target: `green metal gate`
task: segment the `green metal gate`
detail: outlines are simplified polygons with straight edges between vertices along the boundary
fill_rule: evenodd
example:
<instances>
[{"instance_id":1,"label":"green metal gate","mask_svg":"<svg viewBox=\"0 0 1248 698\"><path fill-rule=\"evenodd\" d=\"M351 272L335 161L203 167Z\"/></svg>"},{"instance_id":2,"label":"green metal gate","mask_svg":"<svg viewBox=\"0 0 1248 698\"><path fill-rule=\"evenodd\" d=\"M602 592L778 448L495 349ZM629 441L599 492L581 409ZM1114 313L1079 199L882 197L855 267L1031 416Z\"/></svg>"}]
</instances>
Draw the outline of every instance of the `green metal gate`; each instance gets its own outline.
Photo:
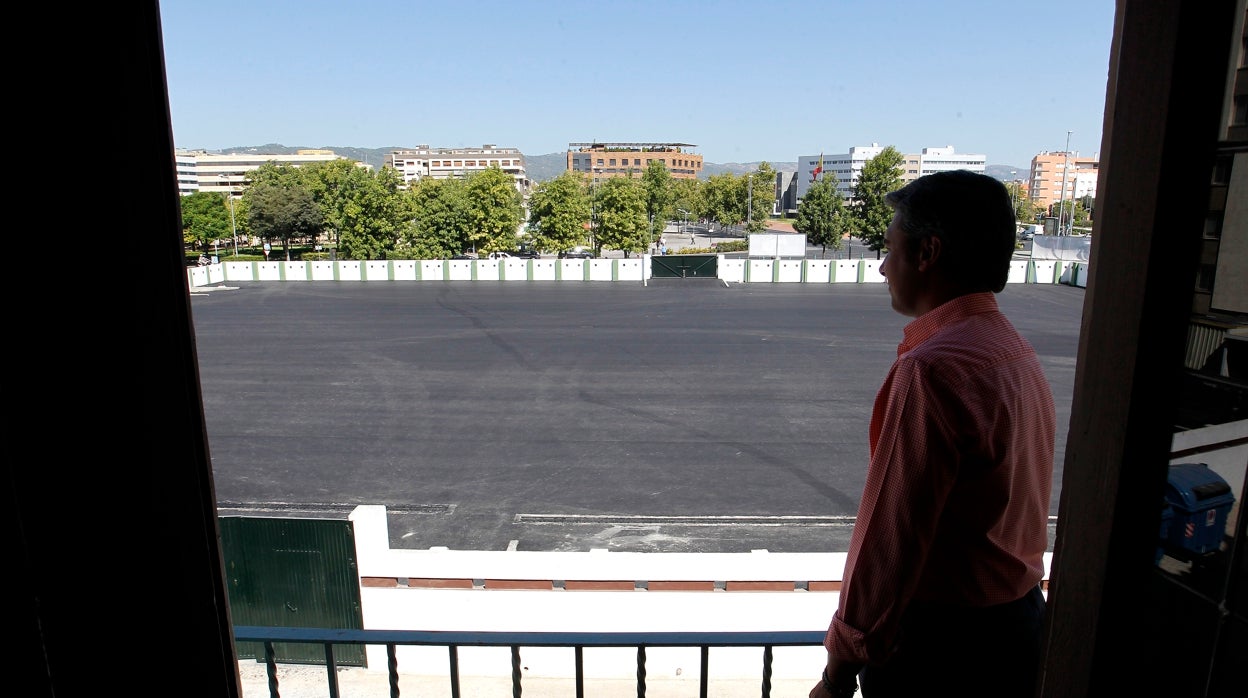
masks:
<instances>
[{"instance_id":1,"label":"green metal gate","mask_svg":"<svg viewBox=\"0 0 1248 698\"><path fill-rule=\"evenodd\" d=\"M655 278L717 278L717 255L692 255L657 255L651 257L651 276Z\"/></svg>"},{"instance_id":2,"label":"green metal gate","mask_svg":"<svg viewBox=\"0 0 1248 698\"><path fill-rule=\"evenodd\" d=\"M363 627L357 562L352 522L345 520L221 517L219 521L232 622L237 625L358 629ZM275 659L280 662L325 665L324 647L303 643L274 643ZM346 666L366 666L364 647L360 645L334 645L335 663ZM264 658L263 644L258 642L237 642L238 658Z\"/></svg>"}]
</instances>

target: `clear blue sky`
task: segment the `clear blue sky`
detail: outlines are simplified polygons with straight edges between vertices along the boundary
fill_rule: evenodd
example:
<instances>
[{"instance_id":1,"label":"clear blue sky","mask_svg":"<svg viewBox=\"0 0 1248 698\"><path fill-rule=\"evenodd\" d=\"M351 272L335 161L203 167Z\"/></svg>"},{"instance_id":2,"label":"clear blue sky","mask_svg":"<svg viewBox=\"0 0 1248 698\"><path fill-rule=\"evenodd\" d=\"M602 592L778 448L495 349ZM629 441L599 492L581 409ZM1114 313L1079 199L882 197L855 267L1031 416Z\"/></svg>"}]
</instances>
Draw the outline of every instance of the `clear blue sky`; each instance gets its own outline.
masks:
<instances>
[{"instance_id":1,"label":"clear blue sky","mask_svg":"<svg viewBox=\"0 0 1248 698\"><path fill-rule=\"evenodd\" d=\"M906 152L952 144L959 153L985 153L988 164L1027 167L1036 152L1064 150L1070 134L1070 149L1088 157L1099 153L1114 6L1109 0L1025 3L996 0L655 1L561 0L340 0L162 0L161 14L175 146L209 150L276 143L288 146L380 148L398 146L470 147L490 143L537 155L564 151L570 141L656 141L693 143L708 162L793 162L801 155L839 152L875 142Z\"/></svg>"}]
</instances>

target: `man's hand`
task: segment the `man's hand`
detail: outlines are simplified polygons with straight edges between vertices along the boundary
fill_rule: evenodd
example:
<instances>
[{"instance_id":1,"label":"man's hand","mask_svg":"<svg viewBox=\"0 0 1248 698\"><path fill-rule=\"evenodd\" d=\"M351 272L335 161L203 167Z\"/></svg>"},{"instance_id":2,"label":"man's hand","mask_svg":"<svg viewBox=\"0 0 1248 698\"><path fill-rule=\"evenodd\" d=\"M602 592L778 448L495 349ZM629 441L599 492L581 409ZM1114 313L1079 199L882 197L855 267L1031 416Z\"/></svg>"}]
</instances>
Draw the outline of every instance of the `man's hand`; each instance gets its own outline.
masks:
<instances>
[{"instance_id":1,"label":"man's hand","mask_svg":"<svg viewBox=\"0 0 1248 698\"><path fill-rule=\"evenodd\" d=\"M809 698L852 698L858 689L857 676L863 665L838 660L829 655L828 660L820 680L810 691Z\"/></svg>"}]
</instances>

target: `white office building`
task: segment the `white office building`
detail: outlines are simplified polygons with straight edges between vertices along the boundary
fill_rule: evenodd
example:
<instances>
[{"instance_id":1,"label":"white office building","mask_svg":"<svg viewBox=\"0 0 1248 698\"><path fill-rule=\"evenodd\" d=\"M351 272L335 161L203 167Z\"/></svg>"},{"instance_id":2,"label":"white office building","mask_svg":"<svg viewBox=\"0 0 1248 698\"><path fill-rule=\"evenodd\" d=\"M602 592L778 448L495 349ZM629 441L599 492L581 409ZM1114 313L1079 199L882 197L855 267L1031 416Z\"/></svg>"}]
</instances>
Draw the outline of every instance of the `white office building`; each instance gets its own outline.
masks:
<instances>
[{"instance_id":1,"label":"white office building","mask_svg":"<svg viewBox=\"0 0 1248 698\"><path fill-rule=\"evenodd\" d=\"M194 150L175 150L176 174L180 196L199 191L229 193L238 198L248 181L247 173L269 162L279 165L299 166L312 163L333 161L342 158L330 150L318 149L298 150L295 154L216 154ZM356 162L356 166L365 167L369 165Z\"/></svg>"},{"instance_id":2,"label":"white office building","mask_svg":"<svg viewBox=\"0 0 1248 698\"><path fill-rule=\"evenodd\" d=\"M443 179L466 176L474 172L497 166L513 178L517 189L523 196L528 197L530 183L526 172L523 154L517 148L501 148L491 144L486 144L479 148L432 148L427 145L419 145L414 148L394 151L385 156L384 165L395 169L401 176L405 185L424 178Z\"/></svg>"},{"instance_id":3,"label":"white office building","mask_svg":"<svg viewBox=\"0 0 1248 698\"><path fill-rule=\"evenodd\" d=\"M878 155L887 147L872 142L872 146L852 146L848 153L805 155L798 157L797 199L800 203L811 183L822 157L823 167L820 178L830 173L837 177L837 190L846 201L851 200L854 188L865 164ZM986 168L986 156L982 154L958 154L953 145L925 148L919 154L902 154L902 179L903 183L934 172L963 169L983 173Z\"/></svg>"}]
</instances>

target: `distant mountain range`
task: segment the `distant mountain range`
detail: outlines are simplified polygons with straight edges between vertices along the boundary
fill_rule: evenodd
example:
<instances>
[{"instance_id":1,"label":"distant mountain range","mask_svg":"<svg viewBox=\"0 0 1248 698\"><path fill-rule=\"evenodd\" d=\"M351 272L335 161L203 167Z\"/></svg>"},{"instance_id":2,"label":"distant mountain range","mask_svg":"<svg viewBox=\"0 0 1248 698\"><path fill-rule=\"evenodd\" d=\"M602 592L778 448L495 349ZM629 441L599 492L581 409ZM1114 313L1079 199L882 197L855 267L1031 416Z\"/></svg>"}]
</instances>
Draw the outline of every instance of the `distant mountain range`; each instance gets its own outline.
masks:
<instances>
[{"instance_id":1,"label":"distant mountain range","mask_svg":"<svg viewBox=\"0 0 1248 698\"><path fill-rule=\"evenodd\" d=\"M543 182L554 178L566 170L566 151L540 155L525 155L526 172L532 182ZM332 150L336 154L370 165L376 170L381 170L386 155L396 150L402 150L409 146L396 146L372 149L340 146L321 146L320 149ZM258 146L238 147L209 152L220 154L294 154L300 150L313 149L308 146L286 146L278 144L267 144ZM738 175L747 173L758 166L760 162L742 163L716 163L704 162L701 178L727 173ZM1020 175L1025 179L1030 168L1005 165L986 165L986 174L1006 182ZM797 172L797 162L768 161L772 168L779 172Z\"/></svg>"}]
</instances>

